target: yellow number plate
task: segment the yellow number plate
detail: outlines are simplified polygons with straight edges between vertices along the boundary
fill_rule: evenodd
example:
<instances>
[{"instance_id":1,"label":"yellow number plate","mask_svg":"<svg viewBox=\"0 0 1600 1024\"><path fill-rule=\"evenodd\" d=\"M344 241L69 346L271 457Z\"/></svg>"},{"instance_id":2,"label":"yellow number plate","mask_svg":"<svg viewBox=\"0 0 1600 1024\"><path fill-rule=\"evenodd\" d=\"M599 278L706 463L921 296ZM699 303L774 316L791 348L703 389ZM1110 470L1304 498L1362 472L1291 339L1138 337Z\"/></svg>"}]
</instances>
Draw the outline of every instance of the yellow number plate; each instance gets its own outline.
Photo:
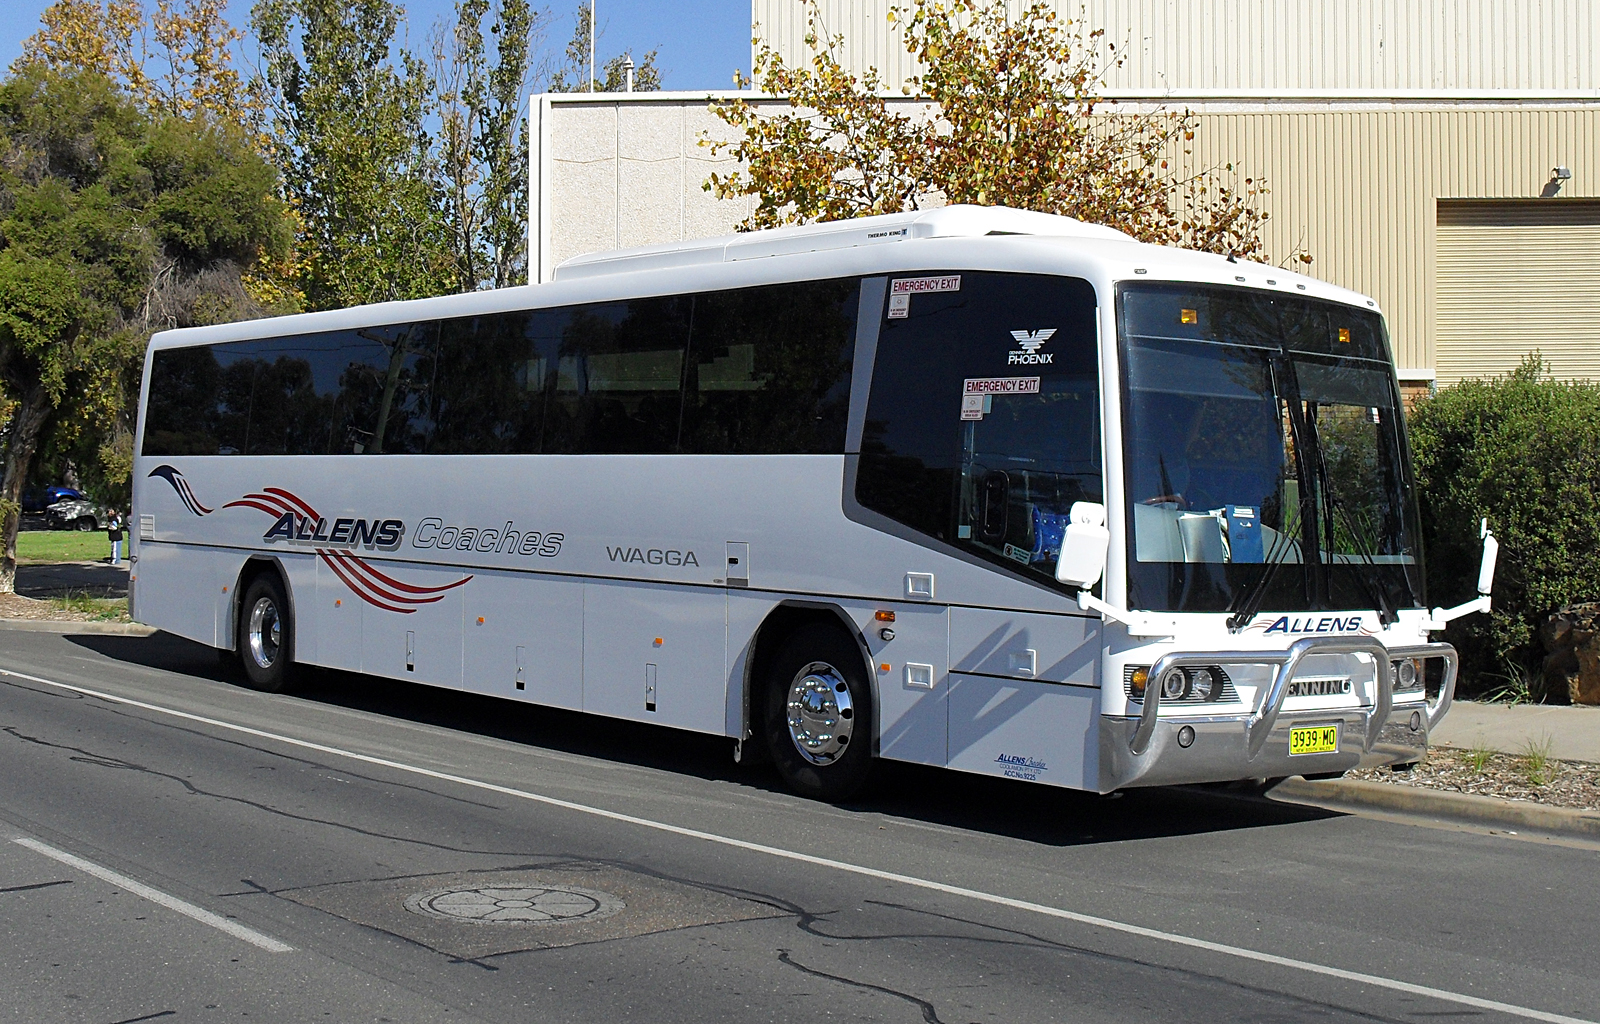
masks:
<instances>
[{"instance_id":1,"label":"yellow number plate","mask_svg":"<svg viewBox=\"0 0 1600 1024\"><path fill-rule=\"evenodd\" d=\"M1290 729L1290 755L1296 755L1329 752L1338 752L1338 726L1318 726L1294 728Z\"/></svg>"}]
</instances>

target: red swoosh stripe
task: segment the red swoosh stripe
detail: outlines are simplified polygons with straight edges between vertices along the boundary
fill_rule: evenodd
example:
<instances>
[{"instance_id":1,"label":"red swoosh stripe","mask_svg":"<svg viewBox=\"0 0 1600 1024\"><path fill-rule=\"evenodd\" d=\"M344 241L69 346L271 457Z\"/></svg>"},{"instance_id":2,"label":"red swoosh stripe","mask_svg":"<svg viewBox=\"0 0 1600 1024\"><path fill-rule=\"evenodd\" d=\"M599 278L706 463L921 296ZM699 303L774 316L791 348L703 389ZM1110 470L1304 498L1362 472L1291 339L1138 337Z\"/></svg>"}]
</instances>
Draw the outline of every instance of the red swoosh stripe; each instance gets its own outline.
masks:
<instances>
[{"instance_id":1,"label":"red swoosh stripe","mask_svg":"<svg viewBox=\"0 0 1600 1024\"><path fill-rule=\"evenodd\" d=\"M443 594L421 597L412 597L405 594L392 591L377 581L362 573L357 560L342 552L330 551L325 553L321 552L325 560L330 558L338 562L348 574L361 584L365 590L385 599L404 604L428 604L442 600Z\"/></svg>"},{"instance_id":2,"label":"red swoosh stripe","mask_svg":"<svg viewBox=\"0 0 1600 1024\"><path fill-rule=\"evenodd\" d=\"M284 510L261 503L257 501L246 499L242 499L227 503L222 508L241 507L250 507L268 513L276 518L284 514Z\"/></svg>"},{"instance_id":3,"label":"red swoosh stripe","mask_svg":"<svg viewBox=\"0 0 1600 1024\"><path fill-rule=\"evenodd\" d=\"M345 557L354 562L372 576L393 588L412 594L437 594L460 586L474 578L469 575L460 580L441 587L420 587L409 585L394 579L381 572L359 557L347 552Z\"/></svg>"},{"instance_id":4,"label":"red swoosh stripe","mask_svg":"<svg viewBox=\"0 0 1600 1024\"><path fill-rule=\"evenodd\" d=\"M263 489L267 494L278 496L293 504L314 520L321 518L315 509L297 496L283 489L274 487L268 487Z\"/></svg>"},{"instance_id":5,"label":"red swoosh stripe","mask_svg":"<svg viewBox=\"0 0 1600 1024\"><path fill-rule=\"evenodd\" d=\"M329 567L353 593L368 603L383 609L404 614L414 613L417 609L393 606L371 596L358 587L346 573L346 572L327 552L319 550L318 554Z\"/></svg>"}]
</instances>

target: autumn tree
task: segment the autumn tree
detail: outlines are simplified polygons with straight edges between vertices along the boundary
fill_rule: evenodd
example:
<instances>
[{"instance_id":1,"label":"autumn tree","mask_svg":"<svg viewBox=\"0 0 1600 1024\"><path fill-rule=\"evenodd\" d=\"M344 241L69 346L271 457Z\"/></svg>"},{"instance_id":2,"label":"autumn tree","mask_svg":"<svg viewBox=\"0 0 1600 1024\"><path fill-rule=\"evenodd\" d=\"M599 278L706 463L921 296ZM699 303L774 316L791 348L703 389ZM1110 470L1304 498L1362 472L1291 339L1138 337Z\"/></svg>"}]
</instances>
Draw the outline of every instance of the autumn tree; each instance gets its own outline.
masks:
<instances>
[{"instance_id":1,"label":"autumn tree","mask_svg":"<svg viewBox=\"0 0 1600 1024\"><path fill-rule=\"evenodd\" d=\"M118 82L150 110L184 117L201 111L258 130L264 109L261 94L241 77L232 62L232 45L244 36L225 19L226 0L157 0L154 10L148 13L140 0L58 0L41 14L41 30L26 40L13 70L32 64L65 73L81 70L95 71Z\"/></svg>"},{"instance_id":2,"label":"autumn tree","mask_svg":"<svg viewBox=\"0 0 1600 1024\"><path fill-rule=\"evenodd\" d=\"M548 86L549 92L624 92L627 87L627 64L632 58L632 50L623 51L603 60L595 70L592 84L590 70L591 36L594 30L591 20L591 6L585 2L580 2L575 17L575 30L564 51L564 62L551 75ZM640 92L657 91L661 88L660 71L656 64L658 50L651 50L635 63L633 89Z\"/></svg>"},{"instance_id":3,"label":"autumn tree","mask_svg":"<svg viewBox=\"0 0 1600 1024\"><path fill-rule=\"evenodd\" d=\"M837 60L844 38L823 33L816 0L807 0L809 66L788 66L772 47L761 45L751 77L738 83L788 98L789 109L773 115L744 100L712 104L713 111L741 133L736 141L700 140L702 145L738 159L739 171L711 175L704 187L721 198L757 198L745 229L913 210L953 203L996 205L1060 214L1117 228L1141 240L1262 259L1265 185L1226 166L1191 175L1173 169L1194 134L1196 121L1187 111L1122 112L1099 96L1107 72L1125 59L1102 36L1037 0L1017 14L1002 2L979 0L913 0L888 14L922 72L906 81L907 100L892 101L874 68L857 77Z\"/></svg>"},{"instance_id":4,"label":"autumn tree","mask_svg":"<svg viewBox=\"0 0 1600 1024\"><path fill-rule=\"evenodd\" d=\"M139 357L152 329L225 321L260 312L240 284L240 270L269 250L283 251L289 239L282 208L273 196L275 175L240 128L199 112L183 117L152 115L101 71L64 72L34 61L0 84L0 285L0 387L11 402L0 481L0 593L13 590L18 517L15 504L29 478L41 440L51 436L68 448L91 451L105 481L125 486L132 432L130 389L136 389Z\"/></svg>"}]
</instances>

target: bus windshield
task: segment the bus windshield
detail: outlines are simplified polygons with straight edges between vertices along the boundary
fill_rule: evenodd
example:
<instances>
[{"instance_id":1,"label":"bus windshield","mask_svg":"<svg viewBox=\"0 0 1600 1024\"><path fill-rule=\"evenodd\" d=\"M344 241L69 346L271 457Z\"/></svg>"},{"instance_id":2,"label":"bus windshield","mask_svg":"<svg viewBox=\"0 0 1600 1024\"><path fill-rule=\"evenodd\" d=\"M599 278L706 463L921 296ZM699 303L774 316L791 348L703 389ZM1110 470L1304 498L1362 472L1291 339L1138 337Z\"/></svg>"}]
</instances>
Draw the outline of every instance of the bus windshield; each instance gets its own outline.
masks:
<instances>
[{"instance_id":1,"label":"bus windshield","mask_svg":"<svg viewBox=\"0 0 1600 1024\"><path fill-rule=\"evenodd\" d=\"M1156 284L1123 288L1119 299L1125 376L1125 457L1128 469L1129 606L1160 611L1346 610L1377 609L1382 617L1423 603L1416 508L1400 405L1380 317L1343 305L1240 289Z\"/></svg>"}]
</instances>

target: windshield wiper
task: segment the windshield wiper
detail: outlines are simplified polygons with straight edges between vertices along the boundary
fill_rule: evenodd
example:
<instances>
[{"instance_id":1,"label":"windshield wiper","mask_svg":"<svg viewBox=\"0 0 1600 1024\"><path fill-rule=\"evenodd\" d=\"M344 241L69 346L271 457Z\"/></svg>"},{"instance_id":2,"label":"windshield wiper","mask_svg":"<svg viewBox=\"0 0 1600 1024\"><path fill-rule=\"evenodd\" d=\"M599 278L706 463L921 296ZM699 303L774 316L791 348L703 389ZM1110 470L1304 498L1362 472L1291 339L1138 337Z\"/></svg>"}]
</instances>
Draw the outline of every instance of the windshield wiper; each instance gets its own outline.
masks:
<instances>
[{"instance_id":1,"label":"windshield wiper","mask_svg":"<svg viewBox=\"0 0 1600 1024\"><path fill-rule=\"evenodd\" d=\"M1289 523L1286 518L1283 531L1276 531L1277 537L1264 562L1262 569L1253 579L1241 585L1229 607L1231 614L1225 622L1230 632L1237 633L1254 618L1258 612L1272 578L1294 545ZM1298 530L1299 523L1295 521L1294 526Z\"/></svg>"},{"instance_id":2,"label":"windshield wiper","mask_svg":"<svg viewBox=\"0 0 1600 1024\"><path fill-rule=\"evenodd\" d=\"M1306 402L1306 424L1314 445L1318 489L1322 497L1323 510L1322 521L1325 537L1323 547L1330 569L1336 556L1335 527L1336 521L1344 527L1352 544L1368 569L1377 570L1373 554L1362 533L1355 529L1350 514L1333 488L1320 433L1317 402ZM1399 618L1382 587L1377 586L1371 573L1357 573L1357 578L1362 588L1377 610L1381 626L1387 627Z\"/></svg>"}]
</instances>

